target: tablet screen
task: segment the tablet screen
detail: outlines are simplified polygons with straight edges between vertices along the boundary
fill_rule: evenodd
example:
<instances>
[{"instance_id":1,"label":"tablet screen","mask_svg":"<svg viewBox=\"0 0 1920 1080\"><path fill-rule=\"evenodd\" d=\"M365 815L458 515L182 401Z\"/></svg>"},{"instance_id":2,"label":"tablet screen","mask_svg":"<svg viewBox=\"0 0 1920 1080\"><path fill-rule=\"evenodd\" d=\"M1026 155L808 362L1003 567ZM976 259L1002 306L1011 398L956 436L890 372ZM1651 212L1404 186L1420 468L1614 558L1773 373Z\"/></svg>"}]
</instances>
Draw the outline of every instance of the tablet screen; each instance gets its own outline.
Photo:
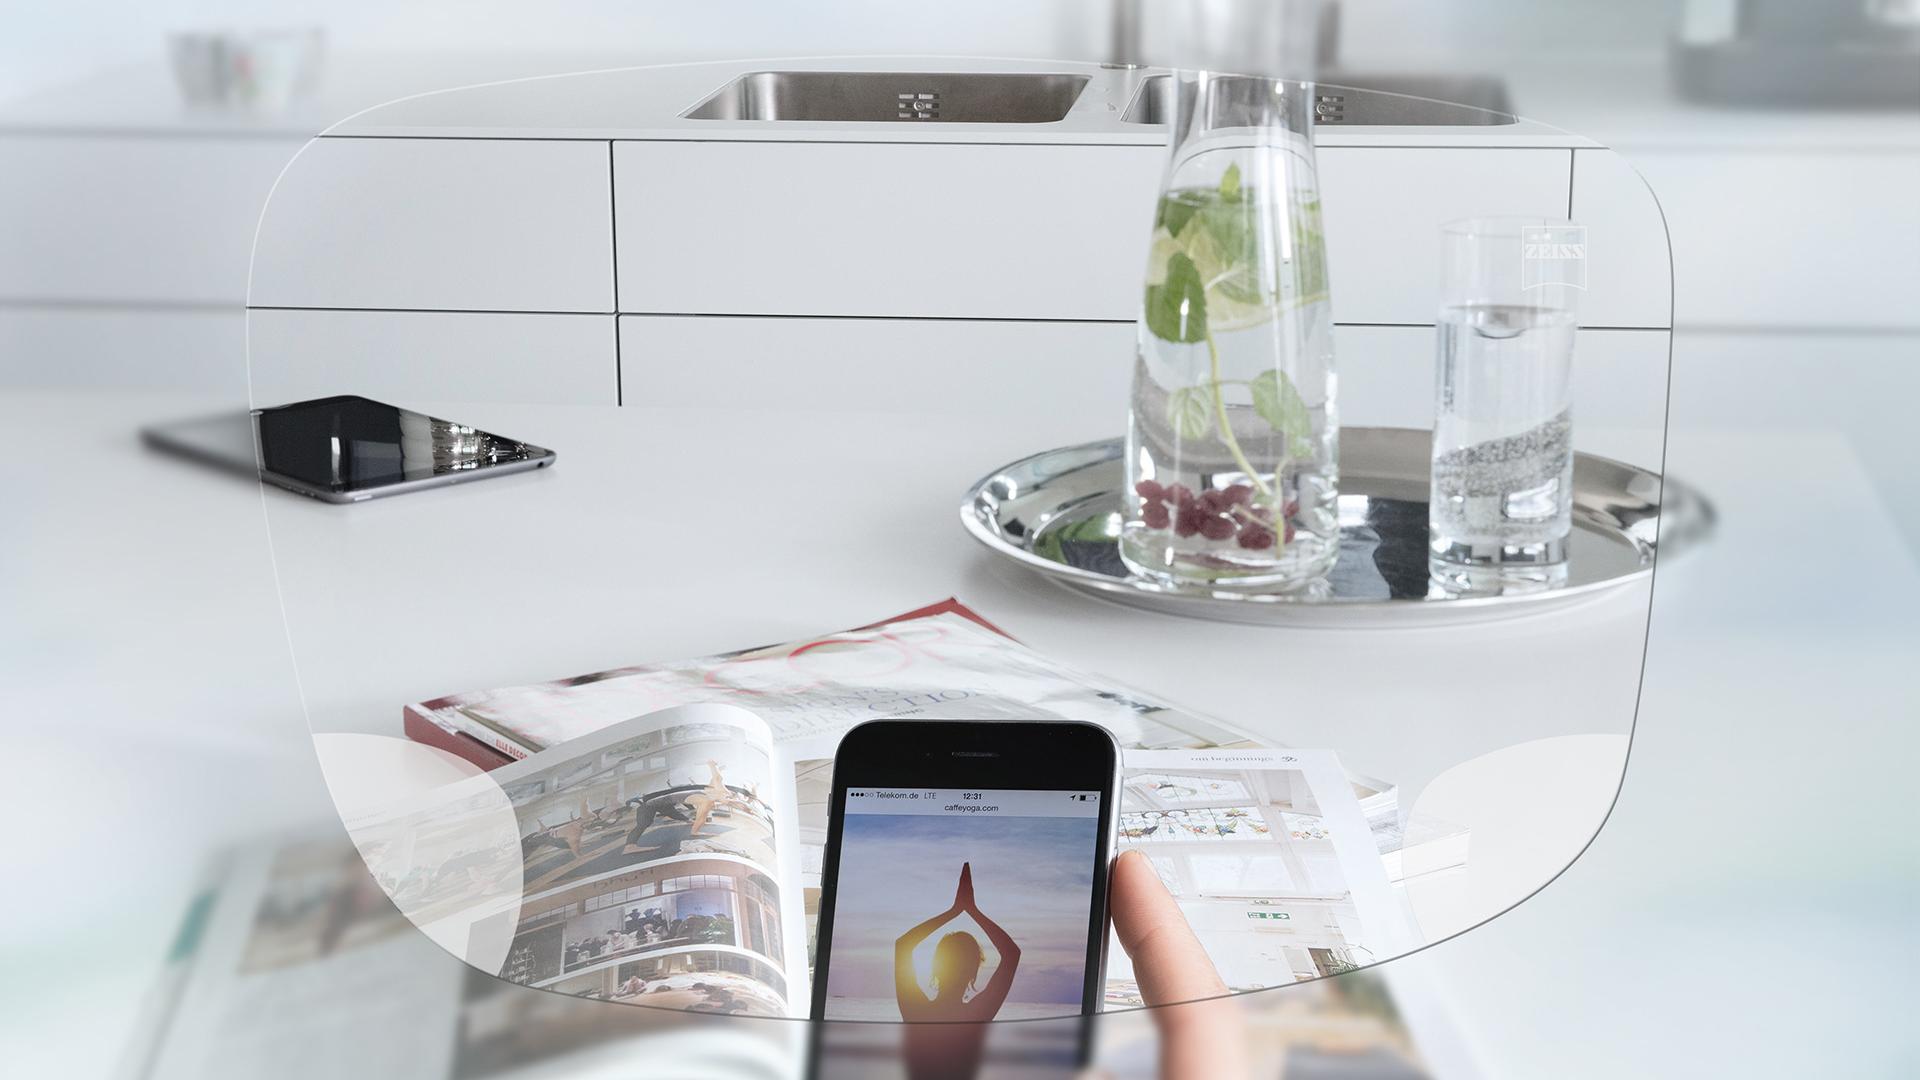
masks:
<instances>
[{"instance_id":1,"label":"tablet screen","mask_svg":"<svg viewBox=\"0 0 1920 1080\"><path fill-rule=\"evenodd\" d=\"M546 455L546 450L470 427L361 397L339 396L259 410L256 415L261 470L334 492L351 492L462 471L479 470Z\"/></svg>"}]
</instances>

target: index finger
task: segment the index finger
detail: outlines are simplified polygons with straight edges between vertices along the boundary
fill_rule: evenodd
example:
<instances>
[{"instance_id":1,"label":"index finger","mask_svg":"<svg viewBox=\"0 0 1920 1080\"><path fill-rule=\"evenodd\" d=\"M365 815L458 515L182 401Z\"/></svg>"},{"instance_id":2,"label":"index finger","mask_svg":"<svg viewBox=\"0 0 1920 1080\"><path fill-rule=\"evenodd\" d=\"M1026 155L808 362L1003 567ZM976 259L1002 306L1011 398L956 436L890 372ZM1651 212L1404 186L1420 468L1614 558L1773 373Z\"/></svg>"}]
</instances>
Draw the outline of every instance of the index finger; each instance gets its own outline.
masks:
<instances>
[{"instance_id":1,"label":"index finger","mask_svg":"<svg viewBox=\"0 0 1920 1080\"><path fill-rule=\"evenodd\" d=\"M1149 861L1140 851L1128 850L1115 861L1112 877L1111 913L1115 932L1132 963L1143 999L1149 1005L1165 1005L1224 995L1228 992L1206 952Z\"/></svg>"}]
</instances>

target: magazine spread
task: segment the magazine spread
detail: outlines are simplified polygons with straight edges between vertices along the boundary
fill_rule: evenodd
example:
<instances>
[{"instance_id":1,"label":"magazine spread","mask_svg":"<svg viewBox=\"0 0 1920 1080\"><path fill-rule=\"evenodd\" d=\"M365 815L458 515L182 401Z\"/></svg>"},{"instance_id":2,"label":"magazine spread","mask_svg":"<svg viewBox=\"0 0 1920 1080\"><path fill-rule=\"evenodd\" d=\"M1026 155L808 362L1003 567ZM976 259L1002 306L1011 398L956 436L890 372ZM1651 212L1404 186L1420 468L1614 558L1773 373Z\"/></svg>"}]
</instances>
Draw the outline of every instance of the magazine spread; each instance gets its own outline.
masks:
<instances>
[{"instance_id":1,"label":"magazine spread","mask_svg":"<svg viewBox=\"0 0 1920 1080\"><path fill-rule=\"evenodd\" d=\"M431 801L349 822L350 833L396 904L428 932L483 972L534 988L585 997L702 1012L762 1016L804 1016L808 1002L809 958L831 779L831 748L843 730L813 724L784 739L753 711L712 703L676 707L628 720L438 791ZM1329 751L1140 749L1127 750L1120 836L1149 854L1235 989L1254 989L1344 971L1401 950L1411 940L1353 787ZM1139 1002L1122 957L1114 962L1106 999L1115 1005ZM1122 738L1166 737L1129 708L1113 712Z\"/></svg>"},{"instance_id":2,"label":"magazine spread","mask_svg":"<svg viewBox=\"0 0 1920 1080\"><path fill-rule=\"evenodd\" d=\"M255 839L214 859L183 913L180 931L120 1073L124 1080L408 1076L432 1080L521 1080L631 1076L636 1066L664 1075L769 1080L801 1076L805 1026L748 1022L719 1030L686 1014L544 993L475 971L414 930L374 884L354 847L335 828ZM1389 966L1247 1000L1250 1013L1276 1056L1293 1046L1310 1055L1333 1041L1346 1061L1363 1052L1398 1076L1446 1078L1478 1075L1471 1062L1458 1065L1457 1036L1436 993ZM1102 1028L1100 1067L1112 1075L1152 1075L1157 1046L1148 1014L1120 1013Z\"/></svg>"},{"instance_id":3,"label":"magazine spread","mask_svg":"<svg viewBox=\"0 0 1920 1080\"><path fill-rule=\"evenodd\" d=\"M625 1065L623 1046L679 1038L646 1017L805 1015L836 743L853 724L879 717L1082 720L1104 726L1124 748L1118 843L1149 856L1231 988L1244 991L1345 972L1418 945L1394 882L1464 864L1466 831L1430 822L1408 834L1392 786L1345 771L1333 752L1253 747L1247 733L1037 655L953 600L866 629L717 657L629 668L534 686L451 696L407 708L408 733L488 769L401 805L347 817L351 848L334 837L257 844L227 859L191 913L132 1064L135 1076L320 1075L360 1071L475 1077ZM788 1047L731 1045L712 1075L782 1075ZM405 1010L409 1022L395 1038L301 1049L343 1024L372 1030ZM1123 951L1111 946L1105 1006L1138 1004L1139 994ZM513 749L512 758L481 749L480 734ZM981 874L982 894L1008 876Z\"/></svg>"},{"instance_id":4,"label":"magazine spread","mask_svg":"<svg viewBox=\"0 0 1920 1080\"><path fill-rule=\"evenodd\" d=\"M1124 685L1062 665L1019 643L952 598L863 629L712 657L622 668L534 685L452 695L408 706L403 714L409 736L491 769L602 730L609 725L677 704L720 702L744 706L763 720L786 756L802 765L796 780L804 887L817 890L831 754L840 733L861 720L880 718L973 719L1009 718L1082 720L1108 728L1124 748L1248 747L1260 743L1247 732ZM1466 856L1465 831L1425 824L1419 836L1403 836L1397 792L1388 783L1348 773L1393 880L1462 866Z\"/></svg>"},{"instance_id":5,"label":"magazine spread","mask_svg":"<svg viewBox=\"0 0 1920 1080\"><path fill-rule=\"evenodd\" d=\"M1097 723L1113 732L1123 746L1195 747L1246 743L1247 733L1052 661L1003 634L959 602L950 600L872 627L728 654L616 669L541 684L451 695L407 707L410 734L428 727L468 737L514 760L595 732L611 724L676 705L715 702L745 706L761 718L780 742L827 736L830 740L863 719L915 717L930 719L1069 719Z\"/></svg>"}]
</instances>

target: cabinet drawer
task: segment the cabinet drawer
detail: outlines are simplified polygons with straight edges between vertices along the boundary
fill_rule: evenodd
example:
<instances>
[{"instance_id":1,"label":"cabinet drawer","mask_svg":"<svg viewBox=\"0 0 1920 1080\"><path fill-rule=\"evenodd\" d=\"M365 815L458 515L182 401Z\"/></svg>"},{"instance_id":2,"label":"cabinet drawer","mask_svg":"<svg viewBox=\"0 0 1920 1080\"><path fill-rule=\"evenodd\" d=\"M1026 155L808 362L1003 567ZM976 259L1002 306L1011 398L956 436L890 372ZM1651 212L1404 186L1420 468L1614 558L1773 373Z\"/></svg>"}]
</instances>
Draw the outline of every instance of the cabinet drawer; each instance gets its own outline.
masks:
<instances>
[{"instance_id":1,"label":"cabinet drawer","mask_svg":"<svg viewBox=\"0 0 1920 1080\"><path fill-rule=\"evenodd\" d=\"M248 313L248 345L254 401L264 405L342 393L358 394L397 403L504 402L614 405L618 394L614 318L610 315L292 310L253 310Z\"/></svg>"},{"instance_id":2,"label":"cabinet drawer","mask_svg":"<svg viewBox=\"0 0 1920 1080\"><path fill-rule=\"evenodd\" d=\"M664 142L615 144L620 302L625 312L1132 320L1138 307L1149 229L1164 151L1157 147Z\"/></svg>"},{"instance_id":3,"label":"cabinet drawer","mask_svg":"<svg viewBox=\"0 0 1920 1080\"><path fill-rule=\"evenodd\" d=\"M16 300L204 304L244 302L255 227L276 176L302 145L298 140L258 139L136 138L20 135L0 138L0 296Z\"/></svg>"},{"instance_id":4,"label":"cabinet drawer","mask_svg":"<svg viewBox=\"0 0 1920 1080\"><path fill-rule=\"evenodd\" d=\"M612 224L607 143L571 142L323 138L315 141L293 162L270 200L260 231L249 303L258 306L592 312L613 311Z\"/></svg>"},{"instance_id":5,"label":"cabinet drawer","mask_svg":"<svg viewBox=\"0 0 1920 1080\"><path fill-rule=\"evenodd\" d=\"M1165 152L1159 147L1075 146L881 146L862 144L619 143L614 147L621 307L625 312L1132 320L1137 315L1149 227ZM1488 213L1566 215L1569 151L1331 148L1319 152L1337 318L1344 322L1432 322L1438 301L1439 226L1453 218Z\"/></svg>"},{"instance_id":6,"label":"cabinet drawer","mask_svg":"<svg viewBox=\"0 0 1920 1080\"><path fill-rule=\"evenodd\" d=\"M1317 154L1329 255L1334 319L1349 323L1433 323L1439 303L1442 267L1440 227L1448 221L1469 216L1510 214L1567 217L1571 151L1560 149L1502 149L1322 147Z\"/></svg>"},{"instance_id":7,"label":"cabinet drawer","mask_svg":"<svg viewBox=\"0 0 1920 1080\"><path fill-rule=\"evenodd\" d=\"M1108 429L1122 430L1135 347L1132 323L688 316L625 316L620 319L623 402L648 406L762 408L780 410L954 412L985 418L1010 413L1083 413L1106 418Z\"/></svg>"}]
</instances>

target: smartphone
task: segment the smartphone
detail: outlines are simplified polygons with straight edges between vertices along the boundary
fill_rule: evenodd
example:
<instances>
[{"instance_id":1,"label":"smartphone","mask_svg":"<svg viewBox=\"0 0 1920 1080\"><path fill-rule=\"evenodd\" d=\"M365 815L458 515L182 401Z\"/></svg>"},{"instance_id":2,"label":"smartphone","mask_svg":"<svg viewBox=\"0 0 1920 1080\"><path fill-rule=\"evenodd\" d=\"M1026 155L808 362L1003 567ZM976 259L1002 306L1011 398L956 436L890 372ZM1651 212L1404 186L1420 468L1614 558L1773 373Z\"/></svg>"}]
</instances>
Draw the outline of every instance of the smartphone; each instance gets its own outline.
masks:
<instances>
[{"instance_id":1,"label":"smartphone","mask_svg":"<svg viewBox=\"0 0 1920 1080\"><path fill-rule=\"evenodd\" d=\"M1105 975L1109 879L1116 833L1118 750L1111 736L1099 726L1075 722L882 720L848 731L836 753L817 927L812 1007L815 1075L973 1078L1008 1071L1070 1074L1089 1057L1087 1017L1098 1011Z\"/></svg>"}]
</instances>

